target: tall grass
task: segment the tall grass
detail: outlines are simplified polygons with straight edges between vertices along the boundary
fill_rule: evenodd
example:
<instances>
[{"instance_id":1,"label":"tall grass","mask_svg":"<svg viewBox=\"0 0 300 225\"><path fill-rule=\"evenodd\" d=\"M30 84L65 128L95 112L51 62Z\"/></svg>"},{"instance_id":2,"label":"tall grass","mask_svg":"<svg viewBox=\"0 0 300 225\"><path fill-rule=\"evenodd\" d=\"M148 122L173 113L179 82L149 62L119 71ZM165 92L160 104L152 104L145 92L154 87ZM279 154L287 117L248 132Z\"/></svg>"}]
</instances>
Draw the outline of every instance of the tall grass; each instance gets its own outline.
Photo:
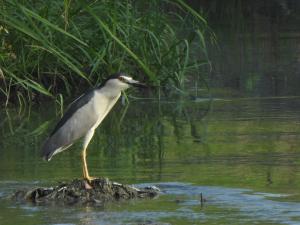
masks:
<instances>
[{"instance_id":1,"label":"tall grass","mask_svg":"<svg viewBox=\"0 0 300 225\"><path fill-rule=\"evenodd\" d=\"M63 101L62 94L70 95L82 89L97 84L107 75L117 71L124 71L140 79L159 86L168 85L180 90L184 89L185 80L190 78L199 80L200 75L199 68L208 62L204 37L213 35L209 30L205 19L182 0L169 1L165 0L135 1L131 0L111 1L94 1L88 4L84 1L55 0L48 4L41 0L35 1L15 1L3 0L0 9L0 38L1 42L0 61L0 99L7 105L10 101L27 102L38 101L46 97L55 99L60 105Z\"/></svg>"}]
</instances>

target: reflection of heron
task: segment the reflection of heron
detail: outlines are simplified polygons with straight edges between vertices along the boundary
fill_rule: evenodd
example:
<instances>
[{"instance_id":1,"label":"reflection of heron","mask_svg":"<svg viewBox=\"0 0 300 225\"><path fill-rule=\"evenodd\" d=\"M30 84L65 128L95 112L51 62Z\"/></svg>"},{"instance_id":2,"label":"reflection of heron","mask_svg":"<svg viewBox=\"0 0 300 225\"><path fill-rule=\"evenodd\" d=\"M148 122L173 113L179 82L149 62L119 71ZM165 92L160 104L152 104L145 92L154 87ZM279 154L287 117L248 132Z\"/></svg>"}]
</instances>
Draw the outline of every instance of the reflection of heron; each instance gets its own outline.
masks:
<instances>
[{"instance_id":1,"label":"reflection of heron","mask_svg":"<svg viewBox=\"0 0 300 225\"><path fill-rule=\"evenodd\" d=\"M68 148L78 139L84 136L82 156L83 170L83 177L90 183L92 179L89 175L86 160L86 150L89 143L93 136L95 130L99 125L114 105L121 95L121 91L125 90L131 86L144 87L145 85L135 80L123 73L118 73L112 75L99 86L84 94L74 101L62 118L57 124L54 130L46 140L42 148L42 155L45 160L49 161L52 157L54 155Z\"/></svg>"}]
</instances>

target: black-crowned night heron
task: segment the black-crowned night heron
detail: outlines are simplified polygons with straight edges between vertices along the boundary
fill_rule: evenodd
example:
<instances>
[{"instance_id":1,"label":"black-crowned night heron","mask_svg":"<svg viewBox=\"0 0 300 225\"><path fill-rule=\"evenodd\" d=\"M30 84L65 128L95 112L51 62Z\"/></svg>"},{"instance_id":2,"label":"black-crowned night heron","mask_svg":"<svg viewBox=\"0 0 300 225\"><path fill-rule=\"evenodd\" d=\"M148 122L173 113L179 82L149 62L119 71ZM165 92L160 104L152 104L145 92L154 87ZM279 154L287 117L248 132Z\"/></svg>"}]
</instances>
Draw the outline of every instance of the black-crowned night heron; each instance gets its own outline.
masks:
<instances>
[{"instance_id":1,"label":"black-crowned night heron","mask_svg":"<svg viewBox=\"0 0 300 225\"><path fill-rule=\"evenodd\" d=\"M95 130L115 104L121 95L121 91L125 90L131 86L144 87L145 85L135 80L123 73L119 72L110 76L99 86L89 91L78 98L72 103L64 115L58 123L51 134L46 140L42 148L42 155L44 159L48 161L56 154L68 148L79 138L84 137L82 154L83 172L83 176L90 184L92 179L89 175L86 159L86 153L87 147L93 136Z\"/></svg>"}]
</instances>

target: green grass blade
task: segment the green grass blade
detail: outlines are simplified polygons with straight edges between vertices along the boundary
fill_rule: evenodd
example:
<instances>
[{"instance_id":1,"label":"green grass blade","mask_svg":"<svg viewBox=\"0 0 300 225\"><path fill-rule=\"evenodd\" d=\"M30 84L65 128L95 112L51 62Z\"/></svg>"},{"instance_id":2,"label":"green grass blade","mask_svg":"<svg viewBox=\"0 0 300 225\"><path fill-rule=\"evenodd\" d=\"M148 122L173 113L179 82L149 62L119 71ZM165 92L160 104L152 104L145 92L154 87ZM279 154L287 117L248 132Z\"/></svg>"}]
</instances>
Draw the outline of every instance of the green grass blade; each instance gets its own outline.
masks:
<instances>
[{"instance_id":1,"label":"green grass blade","mask_svg":"<svg viewBox=\"0 0 300 225\"><path fill-rule=\"evenodd\" d=\"M137 55L133 52L115 35L113 33L107 25L97 16L89 6L86 6L85 8L87 12L91 14L97 22L101 29L102 29L126 51L138 64L142 67L145 73L149 76L150 80L154 81L156 76L155 75L143 62Z\"/></svg>"},{"instance_id":2,"label":"green grass blade","mask_svg":"<svg viewBox=\"0 0 300 225\"><path fill-rule=\"evenodd\" d=\"M207 25L207 21L196 11L187 4L182 0L174 0L177 2L187 11L191 13L191 14L202 22L203 22L204 25ZM168 2L170 2L169 0Z\"/></svg>"},{"instance_id":3,"label":"green grass blade","mask_svg":"<svg viewBox=\"0 0 300 225\"><path fill-rule=\"evenodd\" d=\"M81 44L87 47L88 46L87 44L76 37L63 29L62 29L56 25L45 19L39 15L34 12L23 6L20 6L21 9L28 15L29 15L45 25L50 27L57 31L58 31L63 34L71 38Z\"/></svg>"},{"instance_id":4,"label":"green grass blade","mask_svg":"<svg viewBox=\"0 0 300 225\"><path fill-rule=\"evenodd\" d=\"M24 83L33 89L37 91L38 91L38 92L50 97L53 97L53 95L46 89L40 84L28 78L22 82L24 82Z\"/></svg>"}]
</instances>

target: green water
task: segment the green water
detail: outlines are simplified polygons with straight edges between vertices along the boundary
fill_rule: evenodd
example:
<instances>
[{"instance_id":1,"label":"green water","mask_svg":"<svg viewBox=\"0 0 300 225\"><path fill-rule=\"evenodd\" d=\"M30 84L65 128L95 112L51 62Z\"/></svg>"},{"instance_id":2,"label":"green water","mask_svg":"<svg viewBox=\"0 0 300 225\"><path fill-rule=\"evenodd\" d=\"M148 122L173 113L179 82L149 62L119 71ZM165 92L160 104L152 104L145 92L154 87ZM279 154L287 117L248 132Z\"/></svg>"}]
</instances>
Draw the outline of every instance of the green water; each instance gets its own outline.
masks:
<instances>
[{"instance_id":1,"label":"green water","mask_svg":"<svg viewBox=\"0 0 300 225\"><path fill-rule=\"evenodd\" d=\"M42 142L56 122L56 108L51 105L41 108L19 111L15 109L0 110L1 121L0 126L0 224L300 224L300 97L286 98L219 99L211 101L204 100L168 102L132 101L127 108L118 104L98 129L88 149L88 158L90 174L94 176L106 176L113 180L138 185L157 185L163 192L158 198L151 200L138 200L109 204L102 207L62 206L38 206L30 204L18 204L5 200L5 196L18 188L54 184L58 181L81 177L80 142L73 146L67 151L56 156L49 162L43 162L39 156L39 149ZM207 201L201 206L200 197L201 192Z\"/></svg>"}]
</instances>

